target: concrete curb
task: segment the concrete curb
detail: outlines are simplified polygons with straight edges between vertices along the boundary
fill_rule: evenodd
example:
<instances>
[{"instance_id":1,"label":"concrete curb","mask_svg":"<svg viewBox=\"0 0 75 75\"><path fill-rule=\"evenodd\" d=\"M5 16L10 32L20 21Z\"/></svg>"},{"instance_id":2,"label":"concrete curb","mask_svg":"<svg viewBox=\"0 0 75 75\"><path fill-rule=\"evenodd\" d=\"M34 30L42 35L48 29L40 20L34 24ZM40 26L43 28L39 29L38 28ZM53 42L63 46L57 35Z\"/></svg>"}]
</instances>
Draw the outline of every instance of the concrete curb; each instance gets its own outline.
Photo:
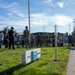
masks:
<instances>
[{"instance_id":1,"label":"concrete curb","mask_svg":"<svg viewBox=\"0 0 75 75\"><path fill-rule=\"evenodd\" d=\"M71 48L70 53L68 64L67 71L66 75L75 75L75 50L72 50Z\"/></svg>"}]
</instances>

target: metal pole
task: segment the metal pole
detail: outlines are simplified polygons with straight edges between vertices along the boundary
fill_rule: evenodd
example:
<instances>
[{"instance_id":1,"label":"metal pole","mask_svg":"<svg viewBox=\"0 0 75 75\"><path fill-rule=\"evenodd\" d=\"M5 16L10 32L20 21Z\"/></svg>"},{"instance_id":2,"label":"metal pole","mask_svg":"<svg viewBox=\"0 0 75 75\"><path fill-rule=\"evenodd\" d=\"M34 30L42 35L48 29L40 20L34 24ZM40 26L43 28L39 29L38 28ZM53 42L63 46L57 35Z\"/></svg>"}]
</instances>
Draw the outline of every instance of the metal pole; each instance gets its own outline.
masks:
<instances>
[{"instance_id":1,"label":"metal pole","mask_svg":"<svg viewBox=\"0 0 75 75\"><path fill-rule=\"evenodd\" d=\"M58 55L57 44L57 25L55 25L55 61L59 60L58 59Z\"/></svg>"},{"instance_id":2,"label":"metal pole","mask_svg":"<svg viewBox=\"0 0 75 75\"><path fill-rule=\"evenodd\" d=\"M73 19L74 27L73 33L74 33L73 35L74 39L73 37L74 45L74 49L75 47L75 38L74 40L75 36L74 34L75 34L75 19Z\"/></svg>"},{"instance_id":3,"label":"metal pole","mask_svg":"<svg viewBox=\"0 0 75 75\"><path fill-rule=\"evenodd\" d=\"M30 37L30 31L31 33L30 24L30 0L28 0L28 14L29 26L29 45L31 48L30 40L31 42Z\"/></svg>"}]
</instances>

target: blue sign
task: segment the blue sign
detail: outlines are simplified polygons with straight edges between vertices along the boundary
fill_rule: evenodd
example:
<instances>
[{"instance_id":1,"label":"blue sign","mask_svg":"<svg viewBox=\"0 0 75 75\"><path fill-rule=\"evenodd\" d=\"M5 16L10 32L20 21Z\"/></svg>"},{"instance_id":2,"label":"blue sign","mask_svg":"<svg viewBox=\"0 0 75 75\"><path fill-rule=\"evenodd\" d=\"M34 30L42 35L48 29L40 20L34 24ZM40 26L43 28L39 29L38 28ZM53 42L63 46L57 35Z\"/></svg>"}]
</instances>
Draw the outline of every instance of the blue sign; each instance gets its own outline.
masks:
<instances>
[{"instance_id":1,"label":"blue sign","mask_svg":"<svg viewBox=\"0 0 75 75\"><path fill-rule=\"evenodd\" d=\"M37 50L33 51L31 53L31 60L33 61L37 59L37 54L38 56Z\"/></svg>"}]
</instances>

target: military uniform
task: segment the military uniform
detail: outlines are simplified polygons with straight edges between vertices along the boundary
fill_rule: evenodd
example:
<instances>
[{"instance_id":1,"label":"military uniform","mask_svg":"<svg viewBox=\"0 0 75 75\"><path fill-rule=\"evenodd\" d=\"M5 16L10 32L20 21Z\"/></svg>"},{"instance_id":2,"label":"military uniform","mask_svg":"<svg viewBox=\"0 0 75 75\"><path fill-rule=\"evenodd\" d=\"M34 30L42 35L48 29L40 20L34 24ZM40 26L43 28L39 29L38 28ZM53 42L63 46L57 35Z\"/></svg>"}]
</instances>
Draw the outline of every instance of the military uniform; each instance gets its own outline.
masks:
<instances>
[{"instance_id":1,"label":"military uniform","mask_svg":"<svg viewBox=\"0 0 75 75\"><path fill-rule=\"evenodd\" d=\"M23 31L23 37L26 48L29 46L29 30L27 29Z\"/></svg>"},{"instance_id":2,"label":"military uniform","mask_svg":"<svg viewBox=\"0 0 75 75\"><path fill-rule=\"evenodd\" d=\"M11 49L11 45L13 49L15 49L14 44L14 39L15 35L13 29L15 28L11 27L11 30L8 31L9 41L9 49Z\"/></svg>"},{"instance_id":3,"label":"military uniform","mask_svg":"<svg viewBox=\"0 0 75 75\"><path fill-rule=\"evenodd\" d=\"M72 34L72 46L74 46L75 44L75 30Z\"/></svg>"}]
</instances>

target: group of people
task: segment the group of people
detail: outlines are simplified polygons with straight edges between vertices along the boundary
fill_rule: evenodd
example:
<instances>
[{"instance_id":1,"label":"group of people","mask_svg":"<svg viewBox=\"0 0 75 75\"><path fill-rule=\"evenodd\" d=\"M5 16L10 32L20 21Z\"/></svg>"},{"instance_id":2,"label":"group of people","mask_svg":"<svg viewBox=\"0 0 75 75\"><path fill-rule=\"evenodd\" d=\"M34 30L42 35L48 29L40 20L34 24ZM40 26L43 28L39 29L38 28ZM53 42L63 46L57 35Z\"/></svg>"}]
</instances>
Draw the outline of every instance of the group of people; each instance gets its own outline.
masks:
<instances>
[{"instance_id":1,"label":"group of people","mask_svg":"<svg viewBox=\"0 0 75 75\"><path fill-rule=\"evenodd\" d=\"M0 49L2 46L2 44L4 44L6 49L9 48L7 49L12 49L10 48L15 49L15 46L19 47L20 46L27 48L34 47L41 47L48 46L52 45L54 48L55 44L55 35L51 35L53 36L46 34L48 33L41 33L43 34L40 33L36 34L32 34L30 35L29 33L28 26L26 26L24 31L23 32L22 38L19 39L19 34L16 35L15 31L14 33L14 29L12 26L8 32L2 33L0 30ZM61 47L62 45L63 47L63 42L60 43L59 41L58 44L60 47L59 43L60 44L62 44ZM16 39L16 40L15 41L15 39Z\"/></svg>"},{"instance_id":2,"label":"group of people","mask_svg":"<svg viewBox=\"0 0 75 75\"><path fill-rule=\"evenodd\" d=\"M6 49L7 48L11 49L11 45L13 49L15 49L14 44L14 39L15 35L14 32L14 28L12 26L11 29L7 32L9 33L4 33L0 31L0 48L2 48L2 44L4 43Z\"/></svg>"},{"instance_id":3,"label":"group of people","mask_svg":"<svg viewBox=\"0 0 75 75\"><path fill-rule=\"evenodd\" d=\"M4 33L4 35L1 31L0 34L0 49L2 46L2 44L4 44L6 49L9 48L7 49L12 49L10 48L15 49L15 44L18 48L20 44L21 46L22 44L22 47L28 48L33 47L37 47L48 46L48 45L50 42L50 38L46 32L46 34L42 34L42 36L40 33L36 35L30 35L29 37L29 33L28 26L26 26L24 31L23 32L22 39L21 37L21 42L19 45L20 39L19 41L19 36L15 34L17 33L14 32L14 28L12 26L9 31ZM15 41L15 39L16 39L16 40Z\"/></svg>"},{"instance_id":4,"label":"group of people","mask_svg":"<svg viewBox=\"0 0 75 75\"><path fill-rule=\"evenodd\" d=\"M40 34L42 33L37 33L39 34L31 35L31 47L40 47L49 46L50 42L50 38L52 38L46 33Z\"/></svg>"},{"instance_id":5,"label":"group of people","mask_svg":"<svg viewBox=\"0 0 75 75\"><path fill-rule=\"evenodd\" d=\"M2 31L0 31L0 48L2 48L2 44L4 44L6 49L9 48L7 49L12 49L10 48L15 49L15 43L14 38L15 40L15 35L14 28L12 26L11 29L6 33L5 31L4 35ZM23 35L24 43L27 49L27 46L29 46L29 33L28 26L24 27L27 28L23 31Z\"/></svg>"},{"instance_id":6,"label":"group of people","mask_svg":"<svg viewBox=\"0 0 75 75\"><path fill-rule=\"evenodd\" d=\"M75 47L75 33L73 33L73 34L68 36L68 39L69 47Z\"/></svg>"},{"instance_id":7,"label":"group of people","mask_svg":"<svg viewBox=\"0 0 75 75\"><path fill-rule=\"evenodd\" d=\"M27 49L28 47L30 48L30 47L44 47L44 46L48 46L50 42L50 38L49 35L46 33L46 34L40 34L40 33L36 34L33 33L29 36L29 32L26 26L26 30L23 31L23 35L18 35L17 33L16 38L15 38L15 43L17 45L17 47L26 47ZM30 38L29 37L30 37Z\"/></svg>"}]
</instances>

